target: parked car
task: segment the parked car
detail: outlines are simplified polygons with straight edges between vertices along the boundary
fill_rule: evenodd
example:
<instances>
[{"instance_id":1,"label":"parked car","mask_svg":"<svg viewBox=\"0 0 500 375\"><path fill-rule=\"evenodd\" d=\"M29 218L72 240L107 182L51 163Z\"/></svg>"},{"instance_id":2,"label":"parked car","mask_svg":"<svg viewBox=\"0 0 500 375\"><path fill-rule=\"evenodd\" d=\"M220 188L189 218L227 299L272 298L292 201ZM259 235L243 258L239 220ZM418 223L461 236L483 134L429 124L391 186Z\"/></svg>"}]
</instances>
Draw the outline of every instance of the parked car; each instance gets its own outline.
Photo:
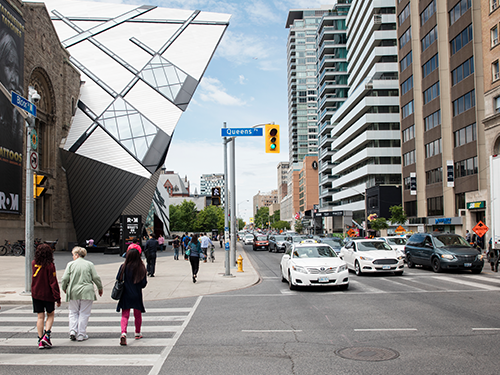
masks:
<instances>
[{"instance_id":1,"label":"parked car","mask_svg":"<svg viewBox=\"0 0 500 375\"><path fill-rule=\"evenodd\" d=\"M389 244L389 246L399 252L404 258L405 256L404 250L407 242L407 240L405 237L397 236L393 236L389 237L380 237L376 239L382 240Z\"/></svg>"},{"instance_id":2,"label":"parked car","mask_svg":"<svg viewBox=\"0 0 500 375\"><path fill-rule=\"evenodd\" d=\"M286 250L286 244L285 235L271 235L269 238L269 251L272 252L285 252Z\"/></svg>"},{"instance_id":3,"label":"parked car","mask_svg":"<svg viewBox=\"0 0 500 375\"><path fill-rule=\"evenodd\" d=\"M474 248L460 235L451 233L416 233L410 237L405 247L406 259L408 267L412 269L416 265L430 266L434 272L440 272L444 269L469 270L473 273L480 273L484 265L483 256Z\"/></svg>"},{"instance_id":4,"label":"parked car","mask_svg":"<svg viewBox=\"0 0 500 375\"><path fill-rule=\"evenodd\" d=\"M258 234L254 236L253 246L253 250L255 251L261 249L268 250L269 245L268 236L266 235L260 234Z\"/></svg>"},{"instance_id":5,"label":"parked car","mask_svg":"<svg viewBox=\"0 0 500 375\"><path fill-rule=\"evenodd\" d=\"M321 239L321 243L325 243L332 247L335 251L338 255L343 245L343 240L337 237L324 237L322 238Z\"/></svg>"},{"instance_id":6,"label":"parked car","mask_svg":"<svg viewBox=\"0 0 500 375\"><path fill-rule=\"evenodd\" d=\"M337 286L342 289L346 290L349 286L348 273L345 262L339 258L330 246L319 243L293 243L291 247L283 254L280 265L281 278L283 282L288 282L290 290L296 289L297 286Z\"/></svg>"},{"instance_id":7,"label":"parked car","mask_svg":"<svg viewBox=\"0 0 500 375\"><path fill-rule=\"evenodd\" d=\"M397 275L402 275L404 271L404 266L403 257L393 249L385 242L381 240L367 239L351 240L341 249L340 256L346 263L348 268L352 270L359 276L365 273L388 272L393 272Z\"/></svg>"},{"instance_id":8,"label":"parked car","mask_svg":"<svg viewBox=\"0 0 500 375\"><path fill-rule=\"evenodd\" d=\"M246 234L243 239L244 244L247 245L253 245L254 237L254 235L250 234Z\"/></svg>"}]
</instances>

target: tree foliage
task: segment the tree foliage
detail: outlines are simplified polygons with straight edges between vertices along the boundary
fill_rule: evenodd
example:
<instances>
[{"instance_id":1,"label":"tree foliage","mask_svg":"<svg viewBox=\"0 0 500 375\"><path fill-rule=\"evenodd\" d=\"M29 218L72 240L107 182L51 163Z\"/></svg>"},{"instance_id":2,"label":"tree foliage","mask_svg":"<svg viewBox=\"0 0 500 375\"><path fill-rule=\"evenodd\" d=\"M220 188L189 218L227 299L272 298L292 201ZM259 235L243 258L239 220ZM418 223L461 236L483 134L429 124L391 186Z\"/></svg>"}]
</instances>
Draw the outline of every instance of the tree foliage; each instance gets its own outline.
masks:
<instances>
[{"instance_id":1,"label":"tree foliage","mask_svg":"<svg viewBox=\"0 0 500 375\"><path fill-rule=\"evenodd\" d=\"M286 221L284 221L278 220L271 225L273 229L282 230L289 230L290 228L290 224Z\"/></svg>"},{"instance_id":2,"label":"tree foliage","mask_svg":"<svg viewBox=\"0 0 500 375\"><path fill-rule=\"evenodd\" d=\"M407 216L401 204L396 206L391 206L389 209L391 216L389 220L393 223L401 224L405 224L407 220Z\"/></svg>"},{"instance_id":3,"label":"tree foliage","mask_svg":"<svg viewBox=\"0 0 500 375\"><path fill-rule=\"evenodd\" d=\"M267 227L267 222L269 222L269 207L263 207L259 208L255 216L254 221L256 227L262 228Z\"/></svg>"},{"instance_id":4,"label":"tree foliage","mask_svg":"<svg viewBox=\"0 0 500 375\"><path fill-rule=\"evenodd\" d=\"M214 205L210 205L198 213L194 222L193 227L193 231L200 232L211 233L212 229L219 229L219 221L221 214L223 219L223 213L221 208Z\"/></svg>"},{"instance_id":5,"label":"tree foliage","mask_svg":"<svg viewBox=\"0 0 500 375\"><path fill-rule=\"evenodd\" d=\"M385 218L381 217L370 222L371 228L376 231L380 231L382 229L387 229L389 226Z\"/></svg>"},{"instance_id":6,"label":"tree foliage","mask_svg":"<svg viewBox=\"0 0 500 375\"><path fill-rule=\"evenodd\" d=\"M300 220L295 220L295 223L294 228L296 232L300 234L301 233L302 233L304 228L301 220L299 219Z\"/></svg>"}]
</instances>

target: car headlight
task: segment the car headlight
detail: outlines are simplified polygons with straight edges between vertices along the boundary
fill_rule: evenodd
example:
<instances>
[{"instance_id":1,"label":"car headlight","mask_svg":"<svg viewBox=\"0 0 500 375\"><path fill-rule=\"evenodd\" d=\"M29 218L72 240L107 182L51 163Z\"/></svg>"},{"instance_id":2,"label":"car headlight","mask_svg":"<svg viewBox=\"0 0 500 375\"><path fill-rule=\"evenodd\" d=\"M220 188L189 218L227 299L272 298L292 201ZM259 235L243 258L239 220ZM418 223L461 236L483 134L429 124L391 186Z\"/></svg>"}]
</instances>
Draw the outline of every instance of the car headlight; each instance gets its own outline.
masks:
<instances>
[{"instance_id":1,"label":"car headlight","mask_svg":"<svg viewBox=\"0 0 500 375\"><path fill-rule=\"evenodd\" d=\"M297 272L306 274L307 272L307 270L303 267L295 265L294 266L293 264L292 269Z\"/></svg>"},{"instance_id":2,"label":"car headlight","mask_svg":"<svg viewBox=\"0 0 500 375\"><path fill-rule=\"evenodd\" d=\"M345 264L340 266L339 265L337 272L341 272L346 270L346 266Z\"/></svg>"},{"instance_id":3,"label":"car headlight","mask_svg":"<svg viewBox=\"0 0 500 375\"><path fill-rule=\"evenodd\" d=\"M445 259L452 260L454 259L454 256L450 254L442 254L441 257Z\"/></svg>"},{"instance_id":4,"label":"car headlight","mask_svg":"<svg viewBox=\"0 0 500 375\"><path fill-rule=\"evenodd\" d=\"M402 260L405 258L402 256L398 256L397 258L398 260Z\"/></svg>"},{"instance_id":5,"label":"car headlight","mask_svg":"<svg viewBox=\"0 0 500 375\"><path fill-rule=\"evenodd\" d=\"M375 258L373 258L365 256L360 256L361 261L362 260L371 261Z\"/></svg>"}]
</instances>

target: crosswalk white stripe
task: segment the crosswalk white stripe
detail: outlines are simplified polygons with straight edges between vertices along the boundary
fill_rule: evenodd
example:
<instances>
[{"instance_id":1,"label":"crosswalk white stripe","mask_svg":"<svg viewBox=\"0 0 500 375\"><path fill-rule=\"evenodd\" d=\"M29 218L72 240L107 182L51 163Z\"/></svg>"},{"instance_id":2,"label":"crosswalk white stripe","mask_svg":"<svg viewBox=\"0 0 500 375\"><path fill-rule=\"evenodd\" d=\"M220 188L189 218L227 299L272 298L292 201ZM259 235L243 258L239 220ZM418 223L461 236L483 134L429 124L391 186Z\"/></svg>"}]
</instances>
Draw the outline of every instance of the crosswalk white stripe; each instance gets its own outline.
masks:
<instances>
[{"instance_id":1,"label":"crosswalk white stripe","mask_svg":"<svg viewBox=\"0 0 500 375\"><path fill-rule=\"evenodd\" d=\"M162 333L167 332L176 332L180 329L181 325L164 325L144 326L144 324L141 328L141 333L160 332ZM91 325L87 327L87 333L105 333L116 332L120 333L121 330L120 325L108 326L93 326ZM36 327L34 324L31 326L9 326L11 325L4 326L0 326L0 332L9 332L13 333L28 332L36 332ZM54 333L68 333L69 335L69 330L68 326L53 326L51 330Z\"/></svg>"},{"instance_id":2,"label":"crosswalk white stripe","mask_svg":"<svg viewBox=\"0 0 500 375\"><path fill-rule=\"evenodd\" d=\"M359 289L366 293L379 294L387 293L388 292L383 290L367 285L362 283L351 278L349 278L349 284L353 286L357 289Z\"/></svg>"},{"instance_id":3,"label":"crosswalk white stripe","mask_svg":"<svg viewBox=\"0 0 500 375\"><path fill-rule=\"evenodd\" d=\"M489 285L472 282L456 278L444 276L440 276L436 277L433 277L433 278L450 282L451 283L464 285L476 288L478 288L495 291L500 291L500 287L491 286Z\"/></svg>"},{"instance_id":4,"label":"crosswalk white stripe","mask_svg":"<svg viewBox=\"0 0 500 375\"><path fill-rule=\"evenodd\" d=\"M186 318L186 316L152 316L142 315L142 322L173 322L184 321ZM5 322L31 322L36 321L36 317L33 313L31 316L7 316L1 318L0 323ZM92 322L121 322L121 314L116 313L115 315L110 315L109 317L99 316L91 316L89 320L89 325ZM69 317L66 315L55 316L55 321L60 322L69 322Z\"/></svg>"},{"instance_id":5,"label":"crosswalk white stripe","mask_svg":"<svg viewBox=\"0 0 500 375\"><path fill-rule=\"evenodd\" d=\"M191 308L147 308L145 314L149 313L189 313ZM7 314L27 314L34 315L33 310L29 309L18 310L17 308L8 310L4 307L0 312L0 316ZM117 313L116 309L102 309L94 308L92 310L92 314L115 314ZM56 313L65 313L67 314L69 310L66 308L56 308ZM187 318L187 314L185 315Z\"/></svg>"},{"instance_id":6,"label":"crosswalk white stripe","mask_svg":"<svg viewBox=\"0 0 500 375\"><path fill-rule=\"evenodd\" d=\"M64 339L52 338L51 340L55 348L63 346L66 348L91 347L115 347L119 346L119 342L120 334L118 333L115 338L90 338L85 341L71 341L69 339ZM173 339L163 338L150 338L152 339L143 338L136 341L132 335L127 339L127 346L133 347L144 346L158 346L165 347L173 344ZM33 347L37 345L37 338L0 338L0 347Z\"/></svg>"},{"instance_id":7,"label":"crosswalk white stripe","mask_svg":"<svg viewBox=\"0 0 500 375\"><path fill-rule=\"evenodd\" d=\"M500 284L500 279L486 277L478 275L471 275L466 277L468 278L466 279L473 279L480 280L487 283L491 283Z\"/></svg>"},{"instance_id":8,"label":"crosswalk white stripe","mask_svg":"<svg viewBox=\"0 0 500 375\"><path fill-rule=\"evenodd\" d=\"M410 277L403 277L398 276L390 278L385 277L379 278L381 279L397 285L400 286L411 289L412 290L423 291L424 289L416 287L416 286L406 284L404 281L412 281Z\"/></svg>"},{"instance_id":9,"label":"crosswalk white stripe","mask_svg":"<svg viewBox=\"0 0 500 375\"><path fill-rule=\"evenodd\" d=\"M41 366L55 366L59 365L82 366L111 366L115 367L120 366L153 366L157 361L160 356L148 354L132 355L110 355L100 354L92 355L70 354L51 354L47 355L46 351L50 351L45 348L44 353L27 355L23 354L17 354L3 353L0 357L0 365L18 365Z\"/></svg>"}]
</instances>

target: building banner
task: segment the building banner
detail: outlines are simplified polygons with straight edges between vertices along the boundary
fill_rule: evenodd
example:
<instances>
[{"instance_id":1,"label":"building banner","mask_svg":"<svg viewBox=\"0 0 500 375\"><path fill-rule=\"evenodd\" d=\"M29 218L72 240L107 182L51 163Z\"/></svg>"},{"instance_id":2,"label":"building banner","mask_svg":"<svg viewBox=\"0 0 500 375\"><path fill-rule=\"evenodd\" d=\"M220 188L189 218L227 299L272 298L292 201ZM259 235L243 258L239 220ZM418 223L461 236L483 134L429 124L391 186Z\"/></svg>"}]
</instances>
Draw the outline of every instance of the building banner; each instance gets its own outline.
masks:
<instances>
[{"instance_id":1,"label":"building banner","mask_svg":"<svg viewBox=\"0 0 500 375\"><path fill-rule=\"evenodd\" d=\"M0 213L21 214L23 159L23 142L24 120L16 108L11 102L11 92L13 91L24 97L23 83L24 79L24 21L15 9L6 0L0 0L0 13L1 17L0 28L0 82L8 92L0 91L0 209Z\"/></svg>"}]
</instances>

